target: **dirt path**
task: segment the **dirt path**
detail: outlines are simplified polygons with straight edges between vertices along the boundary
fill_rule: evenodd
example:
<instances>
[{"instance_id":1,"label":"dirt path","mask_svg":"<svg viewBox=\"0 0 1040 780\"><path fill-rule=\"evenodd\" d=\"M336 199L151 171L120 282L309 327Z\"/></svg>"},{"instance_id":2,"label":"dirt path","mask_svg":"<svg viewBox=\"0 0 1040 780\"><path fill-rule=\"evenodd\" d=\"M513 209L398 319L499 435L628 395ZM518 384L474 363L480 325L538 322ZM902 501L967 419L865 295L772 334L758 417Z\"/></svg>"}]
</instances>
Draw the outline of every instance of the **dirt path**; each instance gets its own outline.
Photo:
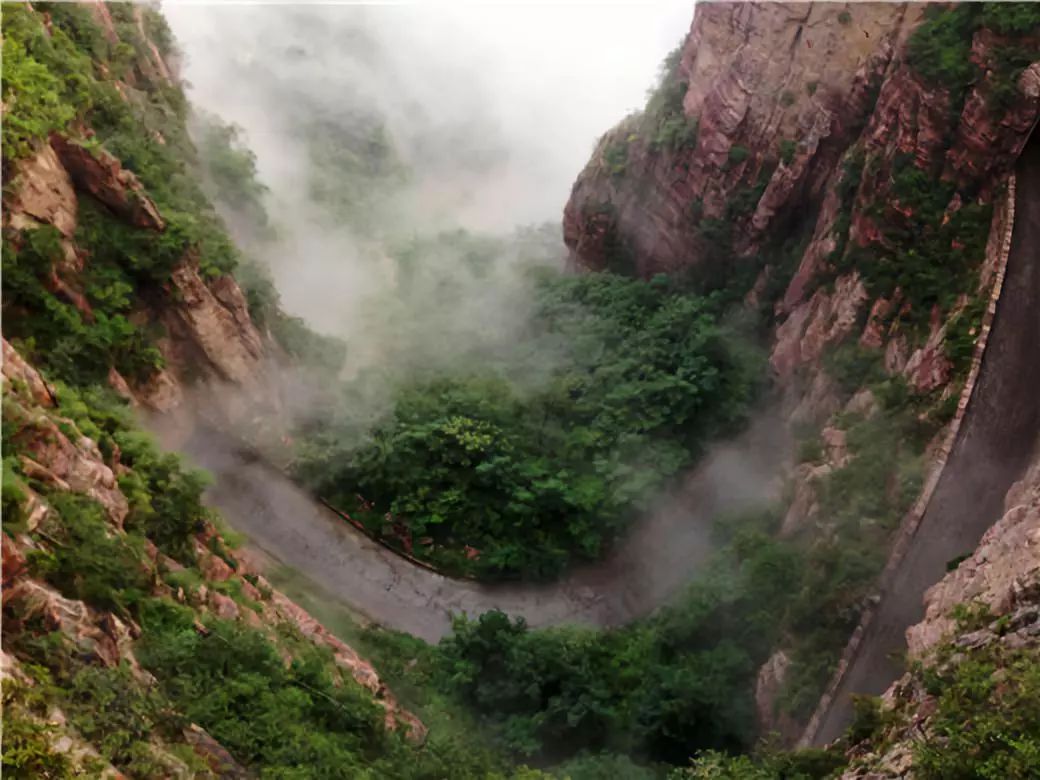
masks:
<instances>
[{"instance_id":1,"label":"dirt path","mask_svg":"<svg viewBox=\"0 0 1040 780\"><path fill-rule=\"evenodd\" d=\"M976 385L959 436L921 523L866 633L864 640L812 742L823 746L839 736L851 720L851 693L879 695L902 674L906 629L924 619L923 597L926 589L945 576L947 562L974 550L985 531L1001 516L1004 496L1027 462L1040 430L1040 169L1040 134L1036 134L1018 164L1015 220L1004 285Z\"/></svg>"},{"instance_id":2,"label":"dirt path","mask_svg":"<svg viewBox=\"0 0 1040 780\"><path fill-rule=\"evenodd\" d=\"M604 561L575 568L567 577L550 585L515 583L492 586L447 578L413 565L362 535L317 502L277 471L239 451L235 441L211 428L199 426L177 446L196 464L212 473L216 481L208 496L230 525L276 560L295 569L356 610L377 622L435 642L449 631L452 611L475 615L494 608L526 618L533 627L570 622L601 626L617 625L648 613L674 595L696 572L710 550L709 539L711 520L721 514L766 502L777 490L776 476L789 449L780 415L772 409L759 415L744 434L711 450L688 476L682 488L663 500Z\"/></svg>"}]
</instances>

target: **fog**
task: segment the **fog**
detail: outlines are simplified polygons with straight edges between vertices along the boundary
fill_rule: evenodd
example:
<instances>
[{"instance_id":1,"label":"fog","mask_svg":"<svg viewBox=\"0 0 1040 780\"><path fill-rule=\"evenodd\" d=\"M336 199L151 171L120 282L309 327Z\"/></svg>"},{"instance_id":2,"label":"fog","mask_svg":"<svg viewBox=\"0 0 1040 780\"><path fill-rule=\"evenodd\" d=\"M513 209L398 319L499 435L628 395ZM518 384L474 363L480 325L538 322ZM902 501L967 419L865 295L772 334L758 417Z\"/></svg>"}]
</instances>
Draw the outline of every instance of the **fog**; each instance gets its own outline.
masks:
<instances>
[{"instance_id":1,"label":"fog","mask_svg":"<svg viewBox=\"0 0 1040 780\"><path fill-rule=\"evenodd\" d=\"M169 3L165 11L185 55L182 69L192 102L244 127L258 157L261 174L270 186L293 174L294 162L279 143L285 119L270 102L272 87L305 94L324 107L350 108L351 92L365 105L375 101L389 119L394 134L414 142L421 133L470 142L471 147L454 149L460 160L494 159L487 176L470 178L466 200L454 216L468 227L504 229L516 224L558 219L573 179L587 160L596 139L627 113L641 107L662 58L680 42L690 23L692 4L593 5L583 4L537 5L222 5Z\"/></svg>"},{"instance_id":2,"label":"fog","mask_svg":"<svg viewBox=\"0 0 1040 780\"><path fill-rule=\"evenodd\" d=\"M230 218L238 242L269 265L285 308L319 330L346 338L352 373L387 359L395 350L386 342L403 338L391 311L409 312L413 336L436 331L464 341L463 333L507 340L525 316L525 290L505 261L477 280L450 257L432 257L424 275L433 286L411 286L411 299L402 301L397 268L387 251L408 238L458 228L504 234L518 226L549 222L545 262L560 262L559 221L572 183L602 133L628 113L641 107L662 59L683 37L691 20L691 5L272 5L167 3L164 8L182 51L180 66L193 106L241 127L243 141L255 154L259 177L269 189L265 204L278 238L258 243ZM428 328L414 305L429 302L448 279L462 294L447 316L442 308L435 328ZM413 343L411 352L430 352L429 345Z\"/></svg>"}]
</instances>

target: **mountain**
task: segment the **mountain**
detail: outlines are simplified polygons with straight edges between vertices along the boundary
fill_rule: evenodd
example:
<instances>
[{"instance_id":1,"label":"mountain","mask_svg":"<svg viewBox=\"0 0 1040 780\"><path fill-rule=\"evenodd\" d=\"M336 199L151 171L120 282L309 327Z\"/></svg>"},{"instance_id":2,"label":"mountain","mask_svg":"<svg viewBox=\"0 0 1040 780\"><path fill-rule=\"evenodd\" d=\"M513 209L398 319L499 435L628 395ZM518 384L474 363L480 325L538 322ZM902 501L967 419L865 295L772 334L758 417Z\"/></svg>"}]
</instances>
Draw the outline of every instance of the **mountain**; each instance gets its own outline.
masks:
<instances>
[{"instance_id":1,"label":"mountain","mask_svg":"<svg viewBox=\"0 0 1040 780\"><path fill-rule=\"evenodd\" d=\"M15 777L1028 777L1040 771L1040 9L1032 4L697 3L689 32L666 62L645 107L606 132L578 178L561 217L570 275L515 288L514 272L532 264L544 272L545 236L416 235L402 250L372 226L397 217L396 199L409 180L403 161L436 184L457 162L484 176L505 154L491 130L485 156L470 160L452 125L427 138L417 123L396 149L385 118L364 90L345 93L341 113L312 91L296 91L295 73L311 73L314 50L283 52L295 64L242 63L243 73L263 73L308 155L299 190L319 215L306 230L346 227L397 287L372 309L391 339L358 347L314 332L284 311L263 254L283 251L285 215L272 212L255 160L237 129L191 110L178 75L176 43L156 5L90 2L3 5L3 769ZM394 577L366 604L491 605L434 646L338 611L337 602L320 588L329 561L371 580L357 555L376 556ZM616 609L631 625L531 627L492 608L528 601L556 616L616 614L596 601L611 555L698 570L688 592L648 587ZM642 545L612 548L622 529L705 451L693 492L653 514L651 525L682 536L683 501L744 505L705 497L705 481L741 497L776 495L763 511L714 518L712 542L642 538ZM307 586L243 545L209 500L278 524L304 550L309 539L324 539ZM316 503L294 485L293 502L277 496L294 477L325 497L359 502L369 536L339 548L340 528L309 538L296 527ZM571 550L608 562L575 580L502 587L447 578L431 565L561 571ZM221 481L208 497L207 478L152 442L142 425L204 450ZM780 491L740 480L769 480L747 466L736 440L777 448L769 460L782 464ZM362 75L388 56L363 23L349 36L348 60ZM715 446L745 423L751 432L782 416L785 436L737 439ZM390 593L406 566L429 592ZM371 387L343 375L345 348L362 357L355 365ZM195 418L223 430L218 440L194 435ZM313 30L314 47L338 45L329 31ZM480 537L505 563L481 560ZM766 384L765 412L750 400ZM538 255L503 267L502 256Z\"/></svg>"}]
</instances>

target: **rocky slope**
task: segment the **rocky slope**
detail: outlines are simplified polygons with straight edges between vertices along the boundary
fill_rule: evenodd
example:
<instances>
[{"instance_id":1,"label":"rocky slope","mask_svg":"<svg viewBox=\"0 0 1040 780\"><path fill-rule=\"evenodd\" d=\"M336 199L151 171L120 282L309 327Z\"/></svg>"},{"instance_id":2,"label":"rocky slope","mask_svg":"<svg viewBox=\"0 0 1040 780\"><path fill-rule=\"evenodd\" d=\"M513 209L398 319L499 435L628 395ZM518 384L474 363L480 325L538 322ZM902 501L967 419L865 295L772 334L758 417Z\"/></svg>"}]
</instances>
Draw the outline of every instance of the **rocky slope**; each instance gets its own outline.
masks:
<instances>
[{"instance_id":1,"label":"rocky slope","mask_svg":"<svg viewBox=\"0 0 1040 780\"><path fill-rule=\"evenodd\" d=\"M1010 230L1008 180L1040 114L1040 19L1026 4L990 5L699 3L689 34L667 63L644 112L629 117L605 135L575 184L564 214L564 237L576 266L650 276L661 273L697 289L716 289L761 312L772 337L770 364L786 398L793 426L808 431L792 479L780 534L815 551L821 569L832 569L843 555L851 568L823 586L843 595L802 627L793 616L787 639L760 672L758 698L762 726L794 739L811 709L810 689L819 692L844 640L869 602L887 547L913 520L913 500L926 476L942 466L958 402L963 407L971 387L964 391L986 307L1003 264ZM799 635L824 625L831 631L830 650L809 650ZM881 429L902 431L882 446Z\"/></svg>"},{"instance_id":2,"label":"rocky slope","mask_svg":"<svg viewBox=\"0 0 1040 780\"><path fill-rule=\"evenodd\" d=\"M203 173L186 129L187 103L165 57L175 57L168 29L154 8L94 3L78 6L13 6L5 16L11 72L5 80L4 197L5 281L7 333L36 353L59 379L79 382L89 362L106 366L108 385L149 409L165 413L181 406L188 388L222 388L207 397L226 413L242 414L249 403L277 409L279 394L272 367L285 352L268 330L255 324L247 297L231 272L240 259L199 185ZM96 354L69 355L78 366L57 366L61 333L47 330L55 318L90 344ZM66 70L77 74L63 86L49 81ZM47 101L57 98L61 109L48 116Z\"/></svg>"},{"instance_id":3,"label":"rocky slope","mask_svg":"<svg viewBox=\"0 0 1040 780\"><path fill-rule=\"evenodd\" d=\"M264 342L251 320L242 291L230 275L205 280L200 272L197 254L189 251L179 260L151 306L139 308L135 315L162 326L167 335L157 341L165 365L129 383L114 366L109 374L109 384L157 411L168 411L182 403L188 377L223 381L246 387L257 386L266 352ZM5 228L25 233L47 225L59 230L63 262L54 263L47 282L52 293L72 304L87 321L95 316L84 288L84 272L89 271L91 249L76 237L79 197L93 198L129 227L162 233L167 225L137 177L104 149L94 152L62 135L55 134L31 156L13 165L9 198L4 205Z\"/></svg>"},{"instance_id":4,"label":"rocky slope","mask_svg":"<svg viewBox=\"0 0 1040 780\"><path fill-rule=\"evenodd\" d=\"M996 33L983 18L964 34L979 75L968 88L947 85L942 74L923 75L913 64L912 34L922 26L924 6L917 4L827 4L713 3L699 6L689 35L667 65L661 84L646 110L607 133L576 183L564 214L564 236L577 264L596 269L630 259L639 275L692 270L707 278L731 275L736 267L748 265L759 275L750 291L753 301L775 304L776 336L771 363L781 379L790 379L801 367L817 365L824 350L850 336L884 353L887 370L903 372L919 392L944 386L952 375L939 332L960 295L974 296L992 282L992 269L983 266L982 237L1001 234L1001 209L987 220L1038 116L1040 63L1009 70L1001 58L1006 47L1021 46L1024 59L1038 51L1038 30ZM970 209L973 223L935 231L955 260L977 273L949 291L928 288L888 267L901 253L904 231L947 227ZM787 279L770 251L778 235L800 231L804 243L789 253ZM926 203L922 191L932 188L943 202ZM766 287L773 287L775 300L766 300ZM1010 78L1012 99L1003 97Z\"/></svg>"},{"instance_id":5,"label":"rocky slope","mask_svg":"<svg viewBox=\"0 0 1040 780\"><path fill-rule=\"evenodd\" d=\"M126 403L168 415L186 404L186 395L211 387L208 399L226 414L280 407L271 367L287 354L269 330L255 324L248 299L231 272L237 258L213 209L194 182L199 172L185 128L186 103L166 58L174 53L162 18L149 6L90 4L4 6L4 94L3 584L4 770L18 776L248 777L268 760L230 731L230 751L185 713L193 702L178 697L178 680L155 650L177 644L149 610L167 610L199 645L198 665L222 640L253 648L253 673L275 696L279 685L303 689L351 713L350 741L367 729L374 739L364 766L400 760L397 744L422 744L427 728L396 701L370 664L287 597L273 589L247 559L229 546L201 501L204 480L157 451L136 425ZM281 659L265 672L263 657Z\"/></svg>"},{"instance_id":6,"label":"rocky slope","mask_svg":"<svg viewBox=\"0 0 1040 780\"><path fill-rule=\"evenodd\" d=\"M882 698L881 708L867 718L850 751L850 766L842 778L898 778L943 776L942 771L978 771L998 765L1012 777L1020 770L1014 744L1000 762L990 756L1005 748L987 713L1002 712L1023 722L1035 717L1036 659L1040 651L1040 461L1035 460L1025 475L1007 493L1004 516L988 530L977 550L926 594L926 619L908 631L911 670L891 686ZM971 718L971 729L964 726L963 717Z\"/></svg>"},{"instance_id":7,"label":"rocky slope","mask_svg":"<svg viewBox=\"0 0 1040 780\"><path fill-rule=\"evenodd\" d=\"M239 624L260 634L277 647L288 667L301 648L295 636L327 653L340 685L360 685L383 708L385 729L404 731L413 742L421 743L427 731L420 720L399 705L370 664L289 599L271 587L243 556L230 549L212 523L197 518L185 552L174 558L140 533L140 490L142 451L130 456L129 465L116 442L126 431L102 431L97 441L83 433L95 427L98 411L76 420L64 414L85 411L67 391L56 390L4 340L3 351L5 458L17 458L17 474L4 472L3 580L5 704L30 722L50 723L49 743L53 751L76 765L101 754L89 746L96 733L85 740L60 712L63 696L44 693L54 682L37 671L62 657L56 648L40 655L39 636L73 654L79 667L116 671L126 667L144 685L159 684L135 657L135 642L144 632L135 613L118 600L106 605L102 564L85 556L70 572L60 562L62 548L73 540L88 550L97 542L79 533L64 497L81 495L104 512L104 537L137 554L118 563L140 567L139 578L148 584L148 597L185 605L194 614L195 630L205 638L213 629L213 620ZM170 745L186 744L219 776L249 776L199 725L186 723L180 732L152 738L153 756L172 777L192 774ZM51 708L40 712L33 691Z\"/></svg>"}]
</instances>

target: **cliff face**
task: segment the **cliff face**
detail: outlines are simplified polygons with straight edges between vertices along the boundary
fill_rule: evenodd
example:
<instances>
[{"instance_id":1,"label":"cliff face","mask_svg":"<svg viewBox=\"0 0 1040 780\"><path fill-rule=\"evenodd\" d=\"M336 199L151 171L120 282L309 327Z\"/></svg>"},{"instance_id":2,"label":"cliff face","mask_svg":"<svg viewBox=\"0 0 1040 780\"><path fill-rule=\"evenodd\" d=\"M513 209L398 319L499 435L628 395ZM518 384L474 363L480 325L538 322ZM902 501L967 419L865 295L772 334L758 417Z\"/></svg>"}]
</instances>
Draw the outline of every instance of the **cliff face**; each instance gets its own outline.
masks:
<instances>
[{"instance_id":1,"label":"cliff face","mask_svg":"<svg viewBox=\"0 0 1040 780\"><path fill-rule=\"evenodd\" d=\"M217 384L221 412L243 411L256 401L279 407L269 367L283 353L270 333L255 324L246 294L232 275L238 256L198 183L200 172L186 129L187 105L166 59L171 54L169 32L155 9L140 4L5 5L3 111L3 605L4 769L26 776L250 777L244 765L276 763L282 756L259 755L230 719L266 700L281 718L294 706L288 730L348 729L350 746L365 732L373 755L394 752L398 737L421 743L427 729L398 703L368 662L265 580L249 560L226 543L201 499L206 480L155 448L138 427L125 401L161 412L176 410L198 388ZM245 665L236 706L191 711L201 698L233 687L229 658ZM207 658L220 670L211 681L185 696L187 674L201 674ZM350 747L331 760L341 766L354 756ZM177 648L189 647L187 666L178 667ZM323 721L319 713L330 701L339 709ZM270 295L264 313L282 317ZM293 741L283 728L271 745ZM296 743L321 738L302 733Z\"/></svg>"},{"instance_id":2,"label":"cliff face","mask_svg":"<svg viewBox=\"0 0 1040 780\"><path fill-rule=\"evenodd\" d=\"M13 129L4 137L4 199L5 277L5 331L43 361L57 378L77 382L87 378L88 364L99 364L112 388L153 410L164 412L181 406L187 387L214 384L235 388L222 396L230 412L244 400L277 405L277 394L266 367L280 353L271 336L254 325L245 296L231 272L237 259L221 223L197 183L202 174L186 129L187 105L165 57L173 56L168 31L155 10L137 6L109 6L99 2L83 6L11 9L4 19L11 72L5 80L5 122ZM76 77L52 86L70 112L39 120L46 97L20 81L19 68L30 57L43 86L66 69ZM63 352L62 341L78 343L64 364L54 353Z\"/></svg>"},{"instance_id":3,"label":"cliff face","mask_svg":"<svg viewBox=\"0 0 1040 780\"><path fill-rule=\"evenodd\" d=\"M630 117L605 135L574 187L564 215L564 237L576 263L591 269L614 268L648 277L659 272L692 275L698 284L729 285L740 268L759 273L750 301L774 306L777 337L771 362L781 379L790 379L801 367L815 364L826 347L854 335L871 348L884 350L888 371L901 371L923 393L943 386L954 372L942 352L942 326L958 307L957 295L973 296L987 288L993 274L983 264L985 235L1001 233L1000 213L987 220L1037 117L1040 83L1038 30L992 30L988 16L965 21L959 44L976 69L968 84L931 71L919 62L935 55L914 33L930 23L919 4L757 4L699 4L689 35L667 64L661 84L643 114ZM931 239L959 268L948 290L922 284L892 266L908 264L913 240ZM1022 59L1009 69L1005 52L1017 46ZM800 240L797 246L782 246L791 235Z\"/></svg>"},{"instance_id":4,"label":"cliff face","mask_svg":"<svg viewBox=\"0 0 1040 780\"><path fill-rule=\"evenodd\" d=\"M669 60L644 112L629 117L604 136L575 184L564 214L563 233L575 265L648 277L662 273L697 290L717 289L760 311L772 334L770 362L795 426L812 431L800 451L778 533L808 549L813 564L826 571L839 554L859 559L857 572L825 584L834 594L810 627L790 625L776 652L760 671L756 695L761 726L793 739L809 714L812 698L794 704L791 686L820 693L843 643L872 599L872 584L899 529L912 526L914 497L944 460L956 408L966 402L985 313L1006 260L1014 206L1007 182L1040 114L1040 18L1023 4L991 5L698 3L690 33ZM830 650L809 649L803 635L819 630L839 639ZM882 445L883 431L899 431Z\"/></svg>"},{"instance_id":5,"label":"cliff face","mask_svg":"<svg viewBox=\"0 0 1040 780\"><path fill-rule=\"evenodd\" d=\"M698 5L689 35L668 66L656 100L652 100L646 115L630 120L603 136L591 163L579 177L565 211L564 236L580 264L601 269L607 261L596 237L602 228L593 216L599 204L611 205L610 229L618 232L638 259L638 272L645 276L699 264L710 250L697 221L724 218L730 199L743 187L756 185L764 175L767 183L747 217L742 243L749 247L782 212L809 199L818 199L840 156L871 109L870 93L890 64L894 49L920 12L904 4L861 4L847 8L834 4L711 3ZM627 158L623 173L604 165L604 156L621 144ZM674 127L684 124L690 129L676 137Z\"/></svg>"},{"instance_id":6,"label":"cliff face","mask_svg":"<svg viewBox=\"0 0 1040 780\"><path fill-rule=\"evenodd\" d=\"M258 386L266 353L264 341L251 320L242 291L230 275L204 279L200 274L197 252L189 251L173 268L168 281L156 289L152 300L140 300L134 318L161 326L166 334L157 342L165 364L130 383L113 366L108 379L113 387L158 411L167 411L182 403L185 383L202 379L233 383L245 389ZM55 295L73 304L86 320L96 317L85 290L91 270L91 246L77 235L79 198L90 197L130 228L162 234L166 227L162 215L135 175L104 149L93 152L64 136L55 134L36 153L16 165L4 212L5 228L28 232L50 225L60 233L62 259L51 267L46 284Z\"/></svg>"},{"instance_id":7,"label":"cliff face","mask_svg":"<svg viewBox=\"0 0 1040 780\"><path fill-rule=\"evenodd\" d=\"M122 551L118 566L130 564L139 570L121 575L147 585L147 597L181 605L192 612L196 632L207 637L217 619L257 631L276 646L288 665L308 642L329 655L340 686L357 684L384 710L384 727L420 743L427 733L421 721L399 705L370 664L287 597L273 589L244 556L230 549L209 520L196 521L185 548L175 558L161 535L155 536L159 546L141 532L141 488L149 479L139 447L127 458L113 441L128 432L97 430L93 419L67 417L69 406L81 413L85 409L56 390L3 339L5 457L18 459L18 477L4 469L3 589L5 707L14 707L15 717L38 720L19 692L23 687L50 698L47 683L22 669L24 663L54 664L62 653L53 647L41 658L32 643L41 633L62 639L81 664L114 671L127 667L138 682L154 686L157 680L137 662L134 643L147 633L123 601L99 590L104 561L87 562L89 553L62 578L62 548L73 541L86 552L98 544L113 544ZM166 776L190 776L174 748L184 744L220 776L249 776L218 743L196 724L185 723L179 730L157 729L151 747ZM75 765L98 763L99 753L52 709L48 716L53 750ZM69 498L81 497L102 510L100 532L107 543L85 533L69 506ZM305 645L286 640L295 633ZM8 699L8 685L16 691Z\"/></svg>"}]
</instances>

